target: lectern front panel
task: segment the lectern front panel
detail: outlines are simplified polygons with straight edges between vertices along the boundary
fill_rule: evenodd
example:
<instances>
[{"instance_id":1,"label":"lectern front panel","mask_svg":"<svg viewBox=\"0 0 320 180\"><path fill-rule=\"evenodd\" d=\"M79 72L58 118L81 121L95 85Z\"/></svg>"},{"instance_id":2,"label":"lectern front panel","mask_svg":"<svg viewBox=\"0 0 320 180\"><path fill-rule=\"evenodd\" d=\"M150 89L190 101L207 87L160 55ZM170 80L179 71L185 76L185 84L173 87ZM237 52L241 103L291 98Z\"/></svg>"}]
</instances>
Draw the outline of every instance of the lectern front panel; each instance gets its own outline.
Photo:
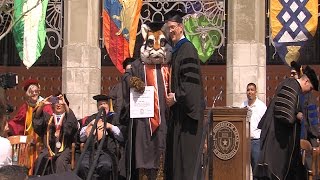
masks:
<instances>
[{"instance_id":1,"label":"lectern front panel","mask_svg":"<svg viewBox=\"0 0 320 180\"><path fill-rule=\"evenodd\" d=\"M250 140L249 123L247 120L247 109L241 108L234 108L221 107L217 108L213 108L212 126L210 129L210 147L211 149L209 157L211 157L210 161L213 161L209 165L209 170L211 170L208 175L206 179L215 180L248 180L250 177Z\"/></svg>"}]
</instances>

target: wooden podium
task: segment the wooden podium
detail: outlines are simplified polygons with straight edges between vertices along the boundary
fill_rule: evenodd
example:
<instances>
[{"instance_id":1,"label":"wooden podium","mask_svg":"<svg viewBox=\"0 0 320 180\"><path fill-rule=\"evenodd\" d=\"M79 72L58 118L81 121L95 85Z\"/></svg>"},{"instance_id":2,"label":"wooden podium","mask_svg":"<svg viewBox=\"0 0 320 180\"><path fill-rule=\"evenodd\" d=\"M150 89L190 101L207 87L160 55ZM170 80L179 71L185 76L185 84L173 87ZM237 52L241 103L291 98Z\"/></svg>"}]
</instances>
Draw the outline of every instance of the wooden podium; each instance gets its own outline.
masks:
<instances>
[{"instance_id":1,"label":"wooden podium","mask_svg":"<svg viewBox=\"0 0 320 180\"><path fill-rule=\"evenodd\" d=\"M242 108L216 107L212 109L213 118L209 128L208 159L209 163L206 178L208 180L250 180L250 133L249 122L247 119L247 109Z\"/></svg>"}]
</instances>

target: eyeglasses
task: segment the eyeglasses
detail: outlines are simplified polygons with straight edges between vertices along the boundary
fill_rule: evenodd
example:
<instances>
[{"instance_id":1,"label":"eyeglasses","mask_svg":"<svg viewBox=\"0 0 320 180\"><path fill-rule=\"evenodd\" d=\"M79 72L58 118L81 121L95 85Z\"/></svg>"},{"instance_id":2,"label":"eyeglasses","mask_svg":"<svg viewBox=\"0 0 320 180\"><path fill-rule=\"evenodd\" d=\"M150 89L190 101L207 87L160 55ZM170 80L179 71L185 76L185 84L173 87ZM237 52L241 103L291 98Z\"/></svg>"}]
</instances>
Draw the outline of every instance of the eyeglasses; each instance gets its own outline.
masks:
<instances>
[{"instance_id":1,"label":"eyeglasses","mask_svg":"<svg viewBox=\"0 0 320 180\"><path fill-rule=\"evenodd\" d=\"M168 27L170 31L171 30L174 30L181 24L179 23L176 25L172 25Z\"/></svg>"},{"instance_id":2,"label":"eyeglasses","mask_svg":"<svg viewBox=\"0 0 320 180\"><path fill-rule=\"evenodd\" d=\"M289 75L293 76L297 75L297 72L293 71L289 73L291 74Z\"/></svg>"},{"instance_id":3,"label":"eyeglasses","mask_svg":"<svg viewBox=\"0 0 320 180\"><path fill-rule=\"evenodd\" d=\"M30 95L36 94L36 95L40 93L40 90L29 90Z\"/></svg>"}]
</instances>

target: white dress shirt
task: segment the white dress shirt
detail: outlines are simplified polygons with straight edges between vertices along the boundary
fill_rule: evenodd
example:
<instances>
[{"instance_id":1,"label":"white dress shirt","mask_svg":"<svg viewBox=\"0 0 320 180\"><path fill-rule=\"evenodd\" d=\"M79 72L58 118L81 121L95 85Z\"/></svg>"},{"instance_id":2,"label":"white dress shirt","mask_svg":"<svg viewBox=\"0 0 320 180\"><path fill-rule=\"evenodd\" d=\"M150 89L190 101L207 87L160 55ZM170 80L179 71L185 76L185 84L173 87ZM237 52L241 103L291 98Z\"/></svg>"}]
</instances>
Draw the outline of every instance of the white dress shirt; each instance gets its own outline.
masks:
<instances>
[{"instance_id":1,"label":"white dress shirt","mask_svg":"<svg viewBox=\"0 0 320 180\"><path fill-rule=\"evenodd\" d=\"M111 133L112 132L114 136L117 140L122 142L124 140L123 137L123 136L120 130L117 126L112 125L111 129ZM86 126L84 126L80 131L80 138L81 142L82 142L86 141L87 137L86 130L88 125ZM93 124L95 120L92 120L91 123Z\"/></svg>"},{"instance_id":2,"label":"white dress shirt","mask_svg":"<svg viewBox=\"0 0 320 180\"><path fill-rule=\"evenodd\" d=\"M12 147L10 141L6 138L4 138L0 136L0 142L1 146L0 155L0 167L7 165L12 165Z\"/></svg>"},{"instance_id":3,"label":"white dress shirt","mask_svg":"<svg viewBox=\"0 0 320 180\"><path fill-rule=\"evenodd\" d=\"M264 102L263 102L257 98L256 98L255 102L250 106L248 104L248 100L244 101L241 105L241 107L246 107L251 111L250 124L250 135L251 139L258 139L260 138L261 130L257 128L258 125L265 112L267 108Z\"/></svg>"}]
</instances>

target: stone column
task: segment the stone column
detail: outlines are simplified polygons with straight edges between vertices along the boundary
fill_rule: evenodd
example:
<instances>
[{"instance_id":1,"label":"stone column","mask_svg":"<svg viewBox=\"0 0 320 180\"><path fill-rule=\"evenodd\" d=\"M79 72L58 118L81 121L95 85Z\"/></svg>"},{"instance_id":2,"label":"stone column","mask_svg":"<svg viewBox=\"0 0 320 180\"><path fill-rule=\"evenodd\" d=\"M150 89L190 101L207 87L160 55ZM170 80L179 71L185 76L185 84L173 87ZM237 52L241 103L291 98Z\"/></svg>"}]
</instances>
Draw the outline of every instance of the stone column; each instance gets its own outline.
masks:
<instances>
[{"instance_id":1,"label":"stone column","mask_svg":"<svg viewBox=\"0 0 320 180\"><path fill-rule=\"evenodd\" d=\"M67 94L71 109L73 110L77 118L81 118L94 112L97 110L95 101L91 97L101 92L101 55L98 38L99 24L99 0L66 0L64 6L64 39L62 71L62 92Z\"/></svg>"},{"instance_id":2,"label":"stone column","mask_svg":"<svg viewBox=\"0 0 320 180\"><path fill-rule=\"evenodd\" d=\"M252 82L257 85L258 97L265 102L266 98L266 58L265 35L265 1L257 0L235 0L228 3L228 28L227 61L227 100L227 106L239 106L246 98L246 88L247 84Z\"/></svg>"}]
</instances>

